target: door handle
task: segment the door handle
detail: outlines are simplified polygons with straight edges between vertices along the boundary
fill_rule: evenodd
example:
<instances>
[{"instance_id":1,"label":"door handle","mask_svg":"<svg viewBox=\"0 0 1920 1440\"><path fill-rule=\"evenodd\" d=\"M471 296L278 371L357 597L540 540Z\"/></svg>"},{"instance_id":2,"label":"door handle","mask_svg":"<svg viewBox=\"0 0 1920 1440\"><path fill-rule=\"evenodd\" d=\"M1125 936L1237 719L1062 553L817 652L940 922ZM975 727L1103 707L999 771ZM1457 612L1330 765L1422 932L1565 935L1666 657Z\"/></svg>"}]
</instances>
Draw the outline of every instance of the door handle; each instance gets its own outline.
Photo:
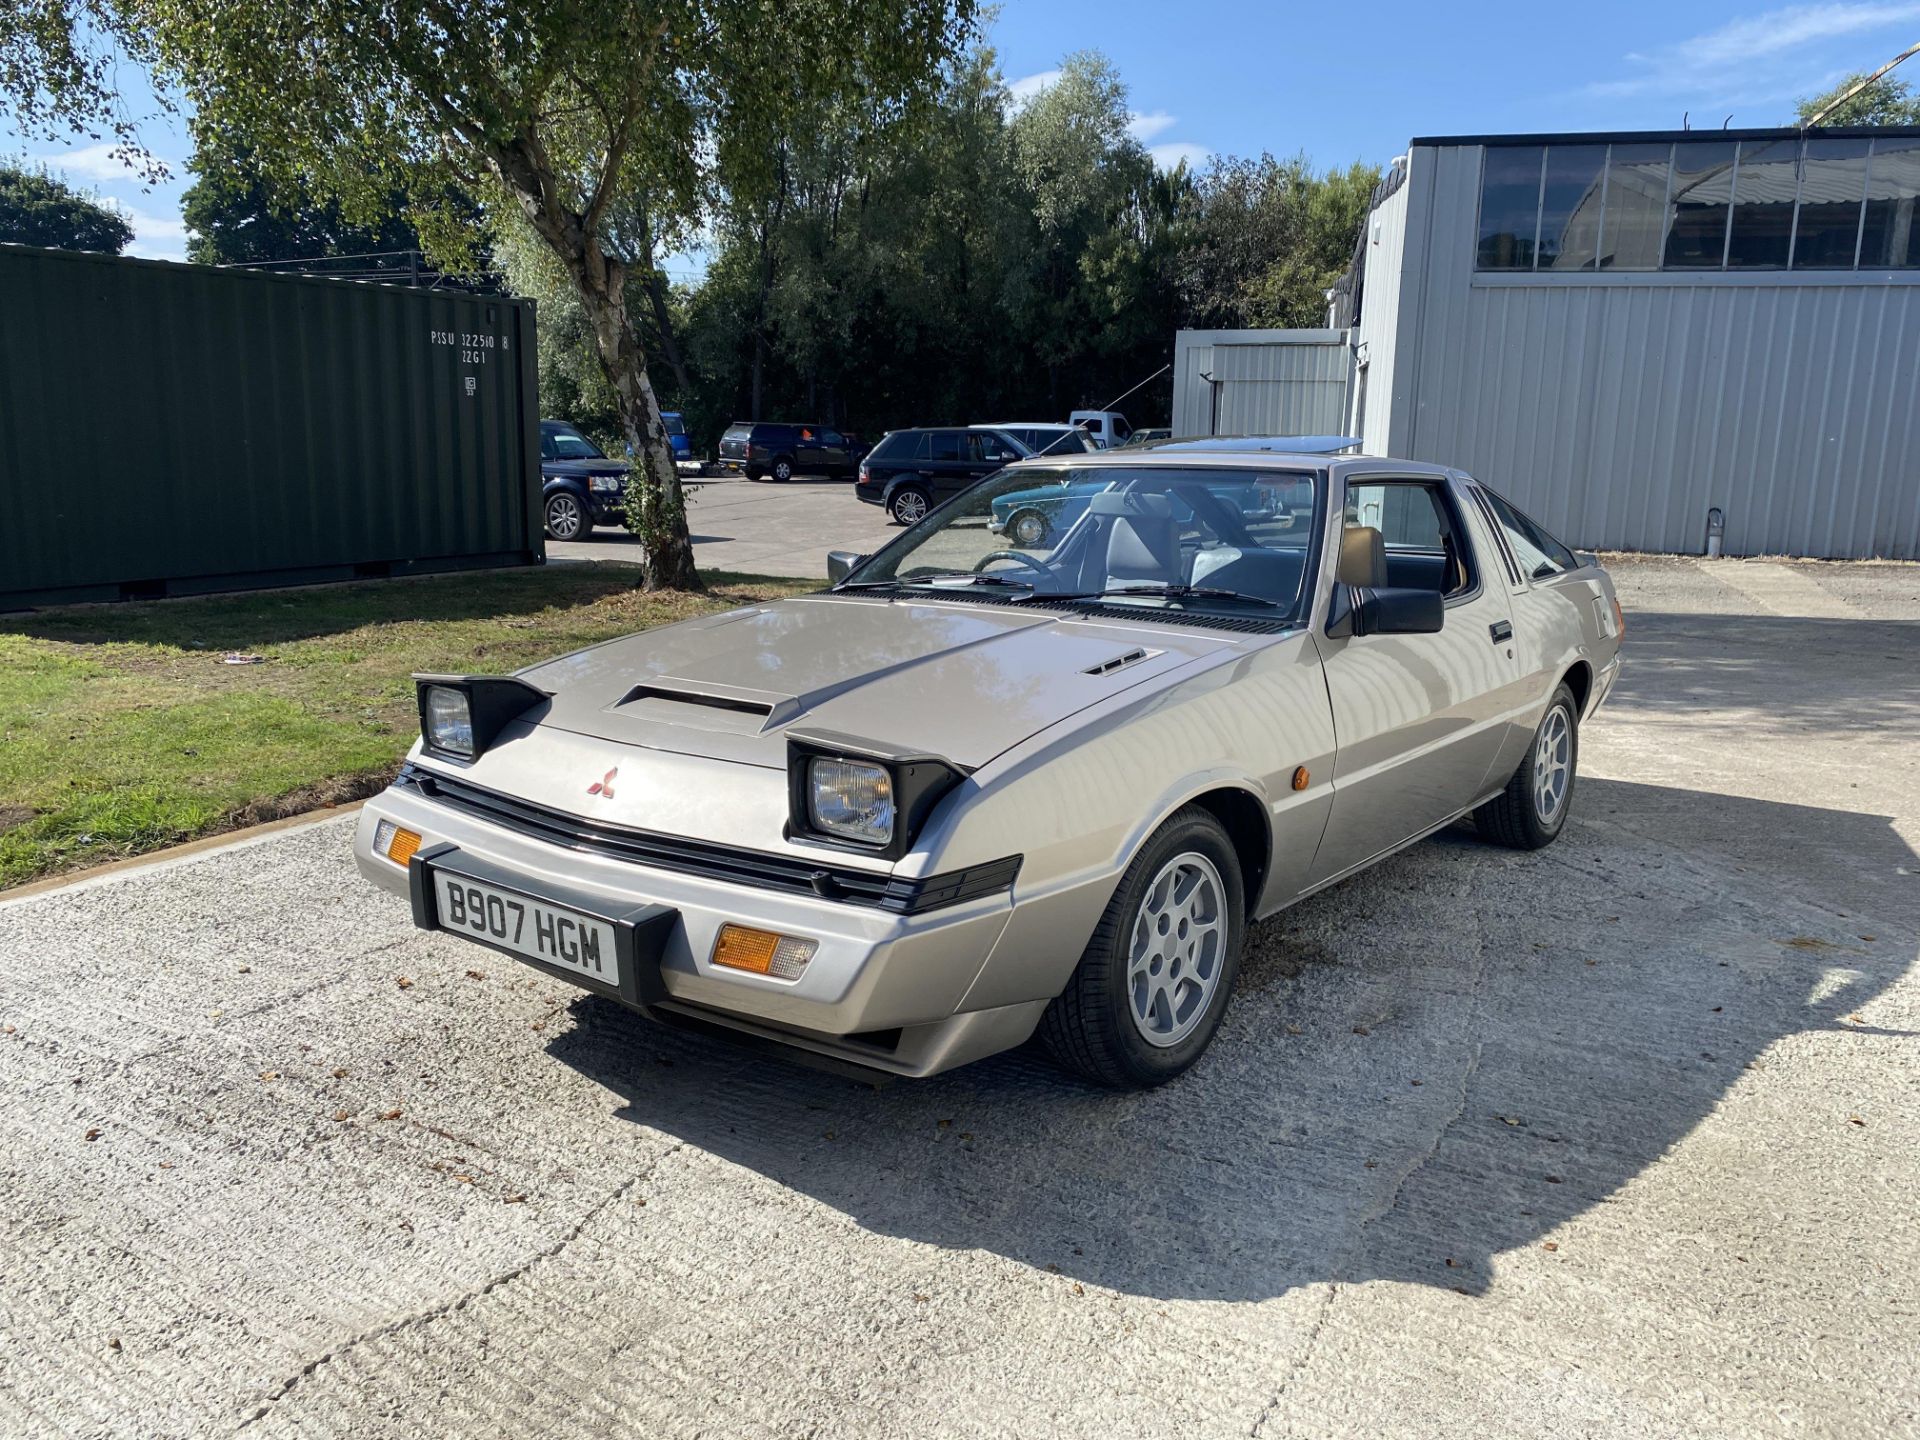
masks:
<instances>
[{"instance_id":1,"label":"door handle","mask_svg":"<svg viewBox=\"0 0 1920 1440\"><path fill-rule=\"evenodd\" d=\"M1492 643L1498 644L1510 641L1513 636L1513 628L1511 622L1504 620L1492 623L1489 627Z\"/></svg>"}]
</instances>

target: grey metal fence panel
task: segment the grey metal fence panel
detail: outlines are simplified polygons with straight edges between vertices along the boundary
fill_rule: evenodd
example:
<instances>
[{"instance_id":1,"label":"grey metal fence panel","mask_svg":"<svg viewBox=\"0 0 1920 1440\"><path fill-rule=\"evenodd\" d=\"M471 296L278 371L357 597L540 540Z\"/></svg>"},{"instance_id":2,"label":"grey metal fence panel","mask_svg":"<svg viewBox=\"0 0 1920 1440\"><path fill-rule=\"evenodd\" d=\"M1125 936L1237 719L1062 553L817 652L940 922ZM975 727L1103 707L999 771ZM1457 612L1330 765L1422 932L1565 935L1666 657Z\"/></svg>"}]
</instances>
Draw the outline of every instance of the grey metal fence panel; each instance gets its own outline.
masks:
<instances>
[{"instance_id":1,"label":"grey metal fence panel","mask_svg":"<svg viewBox=\"0 0 1920 1440\"><path fill-rule=\"evenodd\" d=\"M188 592L545 559L538 509L538 437L532 305L522 301L0 245L0 606Z\"/></svg>"}]
</instances>

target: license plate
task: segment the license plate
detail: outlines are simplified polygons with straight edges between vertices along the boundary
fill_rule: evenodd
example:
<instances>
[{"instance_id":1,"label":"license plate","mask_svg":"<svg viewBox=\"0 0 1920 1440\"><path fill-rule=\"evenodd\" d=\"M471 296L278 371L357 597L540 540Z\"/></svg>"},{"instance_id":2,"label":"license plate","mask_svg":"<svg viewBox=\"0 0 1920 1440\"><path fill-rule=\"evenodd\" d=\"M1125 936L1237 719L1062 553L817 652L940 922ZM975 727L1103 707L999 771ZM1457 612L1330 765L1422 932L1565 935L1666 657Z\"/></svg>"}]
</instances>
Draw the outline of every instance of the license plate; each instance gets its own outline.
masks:
<instances>
[{"instance_id":1,"label":"license plate","mask_svg":"<svg viewBox=\"0 0 1920 1440\"><path fill-rule=\"evenodd\" d=\"M620 981L614 926L605 920L536 900L457 874L433 871L438 927L618 988Z\"/></svg>"}]
</instances>

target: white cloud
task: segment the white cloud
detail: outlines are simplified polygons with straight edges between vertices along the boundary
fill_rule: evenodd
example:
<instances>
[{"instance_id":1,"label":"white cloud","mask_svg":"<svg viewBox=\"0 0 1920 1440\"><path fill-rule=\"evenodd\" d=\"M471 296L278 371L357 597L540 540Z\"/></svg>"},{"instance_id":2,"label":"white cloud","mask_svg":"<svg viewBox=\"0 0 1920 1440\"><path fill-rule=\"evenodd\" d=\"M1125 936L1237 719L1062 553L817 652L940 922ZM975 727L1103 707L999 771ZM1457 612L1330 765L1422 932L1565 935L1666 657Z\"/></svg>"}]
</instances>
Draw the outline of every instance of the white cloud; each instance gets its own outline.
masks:
<instances>
[{"instance_id":1,"label":"white cloud","mask_svg":"<svg viewBox=\"0 0 1920 1440\"><path fill-rule=\"evenodd\" d=\"M1019 78L1009 83L1007 87L1011 97L1013 108L1018 109L1024 106L1059 79L1062 73L1060 69L1054 68Z\"/></svg>"},{"instance_id":2,"label":"white cloud","mask_svg":"<svg viewBox=\"0 0 1920 1440\"><path fill-rule=\"evenodd\" d=\"M1171 171L1184 161L1190 170L1197 170L1211 158L1213 152L1205 146L1190 142L1171 142L1148 147L1148 152L1156 168L1165 171Z\"/></svg>"},{"instance_id":3,"label":"white cloud","mask_svg":"<svg viewBox=\"0 0 1920 1440\"><path fill-rule=\"evenodd\" d=\"M115 182L138 179L134 167L140 164L144 158L142 152L134 151L123 160L124 147L109 143L100 143L82 147L37 155L33 159L71 178L97 182Z\"/></svg>"},{"instance_id":4,"label":"white cloud","mask_svg":"<svg viewBox=\"0 0 1920 1440\"><path fill-rule=\"evenodd\" d=\"M134 227L135 237L124 253L143 258L184 260L188 228L180 215L158 215L110 198L103 202L123 216Z\"/></svg>"},{"instance_id":5,"label":"white cloud","mask_svg":"<svg viewBox=\"0 0 1920 1440\"><path fill-rule=\"evenodd\" d=\"M1135 112L1130 115L1127 128L1132 137L1143 144L1172 127L1177 121L1177 117L1163 110L1149 112Z\"/></svg>"},{"instance_id":6,"label":"white cloud","mask_svg":"<svg viewBox=\"0 0 1920 1440\"><path fill-rule=\"evenodd\" d=\"M1732 21L1712 30L1655 48L1625 55L1634 73L1585 86L1585 93L1595 97L1685 96L1701 101L1756 103L1810 92L1830 66L1831 56L1809 54L1812 46L1901 25L1920 17L1920 3L1910 0L1889 3L1843 0L1839 3L1792 6ZM1863 56L1859 68L1872 69Z\"/></svg>"}]
</instances>

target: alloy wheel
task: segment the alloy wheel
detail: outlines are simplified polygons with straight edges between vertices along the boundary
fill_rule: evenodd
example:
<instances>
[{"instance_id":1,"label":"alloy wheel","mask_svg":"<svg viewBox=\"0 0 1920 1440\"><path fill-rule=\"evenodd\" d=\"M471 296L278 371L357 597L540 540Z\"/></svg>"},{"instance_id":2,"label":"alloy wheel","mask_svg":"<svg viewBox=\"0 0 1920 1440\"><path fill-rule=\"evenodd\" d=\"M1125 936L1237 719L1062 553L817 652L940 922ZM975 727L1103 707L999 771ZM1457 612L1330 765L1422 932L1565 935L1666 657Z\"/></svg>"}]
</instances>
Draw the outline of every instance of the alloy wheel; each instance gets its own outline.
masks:
<instances>
[{"instance_id":1,"label":"alloy wheel","mask_svg":"<svg viewBox=\"0 0 1920 1440\"><path fill-rule=\"evenodd\" d=\"M1552 825L1564 804L1572 780L1572 723L1564 705L1554 705L1544 719L1536 739L1533 773L1533 794L1537 818L1544 825Z\"/></svg>"},{"instance_id":2,"label":"alloy wheel","mask_svg":"<svg viewBox=\"0 0 1920 1440\"><path fill-rule=\"evenodd\" d=\"M569 540L577 537L583 526L584 517L578 501L570 495L560 494L549 500L546 509L546 522L549 533L554 539Z\"/></svg>"},{"instance_id":3,"label":"alloy wheel","mask_svg":"<svg viewBox=\"0 0 1920 1440\"><path fill-rule=\"evenodd\" d=\"M1147 1043L1160 1048L1174 1047L1193 1032L1207 1012L1224 968L1229 938L1225 888L1215 864L1204 854L1190 850L1168 860L1147 887L1135 918L1129 951L1127 985L1129 1015Z\"/></svg>"}]
</instances>

